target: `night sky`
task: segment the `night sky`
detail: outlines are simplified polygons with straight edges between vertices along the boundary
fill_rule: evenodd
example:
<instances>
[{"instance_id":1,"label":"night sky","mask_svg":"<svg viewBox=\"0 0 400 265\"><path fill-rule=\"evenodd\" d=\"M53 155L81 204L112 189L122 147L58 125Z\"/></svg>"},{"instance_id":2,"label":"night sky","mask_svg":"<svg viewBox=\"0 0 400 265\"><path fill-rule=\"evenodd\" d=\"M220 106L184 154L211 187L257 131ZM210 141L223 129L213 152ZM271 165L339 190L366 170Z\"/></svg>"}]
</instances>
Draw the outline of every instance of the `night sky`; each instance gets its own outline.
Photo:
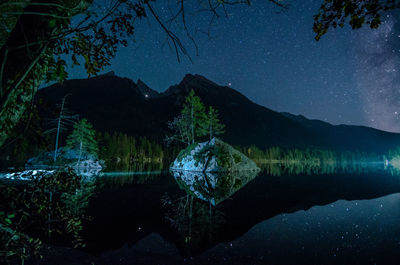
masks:
<instances>
[{"instance_id":1,"label":"night sky","mask_svg":"<svg viewBox=\"0 0 400 265\"><path fill-rule=\"evenodd\" d=\"M190 16L191 5L197 1L188 1L187 8L189 23L199 49L198 57L194 47L186 37L180 23L174 30L182 39L193 58L193 64L185 57L179 64L174 53L165 42L165 35L157 23L152 19L145 19L136 24L136 32L135 41L126 48L121 48L111 66L103 72L114 70L117 75L130 78L134 80L140 79L156 91L164 91L170 86L180 82L186 73L199 74L221 85L228 85L241 92L255 102L274 110L301 114L309 118L320 119L335 124L365 125L385 130L400 132L400 68L400 29L395 14L388 14L378 31L366 28L354 31L347 25L344 29L332 30L317 43L314 39L315 34L312 30L313 16L317 12L322 0L290 1L291 7L284 13L265 0L255 0L250 7L243 5L228 8L229 18L221 17L211 29L211 39L196 29L206 30L211 17L200 14ZM166 17L170 14L164 0L154 6L160 14ZM87 77L82 69L75 68L70 71L70 79Z\"/></svg>"}]
</instances>

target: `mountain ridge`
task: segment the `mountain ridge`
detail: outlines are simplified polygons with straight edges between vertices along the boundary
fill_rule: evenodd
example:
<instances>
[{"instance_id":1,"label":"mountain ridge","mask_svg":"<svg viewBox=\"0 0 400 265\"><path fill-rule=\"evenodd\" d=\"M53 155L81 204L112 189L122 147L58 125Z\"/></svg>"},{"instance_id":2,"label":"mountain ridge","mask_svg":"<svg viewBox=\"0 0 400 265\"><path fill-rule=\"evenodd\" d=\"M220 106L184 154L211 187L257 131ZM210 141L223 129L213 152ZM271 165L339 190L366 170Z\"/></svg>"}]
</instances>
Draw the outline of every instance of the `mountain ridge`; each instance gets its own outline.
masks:
<instances>
[{"instance_id":1,"label":"mountain ridge","mask_svg":"<svg viewBox=\"0 0 400 265\"><path fill-rule=\"evenodd\" d=\"M255 145L262 149L274 146L279 146L295 148L317 147L344 150L356 150L372 152L383 152L400 144L400 134L382 131L373 128L353 125L333 125L323 121L307 119L303 116L277 112L255 103L238 91L226 86L221 86L201 75L188 74L177 84L170 86L163 92L159 93L149 87L139 79L137 83L130 79L108 74L86 79L74 79L66 81L62 84L54 84L38 91L36 99L43 100L49 109L59 103L64 95L71 94L67 100L67 106L74 112L88 119L96 129L102 132L111 132L115 131L162 140L168 132L167 122L177 116L187 95L192 88L205 104L219 110L221 120L226 126L226 132L222 138L231 144L246 146ZM41 113L45 116L51 115L42 109Z\"/></svg>"}]
</instances>

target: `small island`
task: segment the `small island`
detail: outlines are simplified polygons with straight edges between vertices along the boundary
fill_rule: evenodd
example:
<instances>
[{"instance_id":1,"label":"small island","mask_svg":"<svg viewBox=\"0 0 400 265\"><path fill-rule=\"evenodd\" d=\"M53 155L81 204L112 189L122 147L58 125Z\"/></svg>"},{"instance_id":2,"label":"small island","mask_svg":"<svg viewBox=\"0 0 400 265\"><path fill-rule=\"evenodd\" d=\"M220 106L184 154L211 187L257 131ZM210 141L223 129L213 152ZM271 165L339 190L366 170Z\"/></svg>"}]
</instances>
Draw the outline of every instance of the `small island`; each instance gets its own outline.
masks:
<instances>
[{"instance_id":1,"label":"small island","mask_svg":"<svg viewBox=\"0 0 400 265\"><path fill-rule=\"evenodd\" d=\"M170 167L171 170L181 170L201 172L229 172L246 170L257 171L259 170L255 163L239 151L216 137L224 133L225 126L220 121L218 111L211 106L209 106L207 111L200 98L196 96L193 88L186 98L183 107L179 116L169 123L169 127L174 133L165 140L170 142L174 142L184 143L187 147L180 152L177 157L172 163ZM203 139L207 137L209 141L198 142L199 139Z\"/></svg>"}]
</instances>

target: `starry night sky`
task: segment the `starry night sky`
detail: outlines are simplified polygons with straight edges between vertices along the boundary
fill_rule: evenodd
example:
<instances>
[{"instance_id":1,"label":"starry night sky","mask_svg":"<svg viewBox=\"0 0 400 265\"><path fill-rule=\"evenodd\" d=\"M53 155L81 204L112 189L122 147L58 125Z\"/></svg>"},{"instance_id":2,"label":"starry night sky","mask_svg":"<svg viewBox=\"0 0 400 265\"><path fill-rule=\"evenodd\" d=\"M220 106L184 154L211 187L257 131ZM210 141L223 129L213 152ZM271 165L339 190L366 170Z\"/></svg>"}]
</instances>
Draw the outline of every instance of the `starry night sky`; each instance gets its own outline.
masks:
<instances>
[{"instance_id":1,"label":"starry night sky","mask_svg":"<svg viewBox=\"0 0 400 265\"><path fill-rule=\"evenodd\" d=\"M233 6L228 9L229 18L221 17L211 29L211 39L196 29L207 30L210 17L200 14L191 17L189 24L199 49L198 55L180 25L175 27L174 31L183 41L193 58L193 64L185 57L179 64L174 53L165 42L165 35L157 23L151 19L145 19L136 24L136 32L135 41L126 48L121 48L110 66L104 72L114 70L117 75L130 78L134 80L140 79L156 91L163 91L172 85L180 82L186 73L199 74L221 85L228 85L241 92L255 102L274 110L301 114L309 118L320 119L335 124L365 125L385 130L400 132L400 68L400 30L396 14L388 14L382 26L377 31L366 28L354 31L348 26L342 29L331 30L318 43L314 39L315 35L312 30L313 16L317 12L322 0L290 1L291 7L284 13L265 0L253 0L251 6ZM155 7L160 14L166 17L170 14L163 1L158 1ZM82 78L87 77L82 69L75 68L70 70L70 78ZM188 1L187 11L193 8Z\"/></svg>"}]
</instances>

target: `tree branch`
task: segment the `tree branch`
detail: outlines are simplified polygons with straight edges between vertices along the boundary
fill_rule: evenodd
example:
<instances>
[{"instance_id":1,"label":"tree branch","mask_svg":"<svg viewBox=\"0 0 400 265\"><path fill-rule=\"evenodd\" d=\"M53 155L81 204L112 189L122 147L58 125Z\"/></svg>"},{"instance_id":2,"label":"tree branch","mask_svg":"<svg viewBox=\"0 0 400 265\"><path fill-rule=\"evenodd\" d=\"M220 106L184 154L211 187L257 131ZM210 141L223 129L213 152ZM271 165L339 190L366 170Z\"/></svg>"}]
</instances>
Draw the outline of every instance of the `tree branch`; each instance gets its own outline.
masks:
<instances>
[{"instance_id":1,"label":"tree branch","mask_svg":"<svg viewBox=\"0 0 400 265\"><path fill-rule=\"evenodd\" d=\"M179 38L171 31L165 26L158 15L152 7L150 3L147 0L146 4L150 11L153 16L167 35L172 42L174 46L176 55L179 63L180 61L179 51L180 51L189 58L189 59L192 63L192 60L183 44L181 42Z\"/></svg>"},{"instance_id":2,"label":"tree branch","mask_svg":"<svg viewBox=\"0 0 400 265\"><path fill-rule=\"evenodd\" d=\"M0 68L0 98L4 97L3 96L3 74L6 62L7 62L8 53L9 51L7 45L5 49L3 61Z\"/></svg>"}]
</instances>

